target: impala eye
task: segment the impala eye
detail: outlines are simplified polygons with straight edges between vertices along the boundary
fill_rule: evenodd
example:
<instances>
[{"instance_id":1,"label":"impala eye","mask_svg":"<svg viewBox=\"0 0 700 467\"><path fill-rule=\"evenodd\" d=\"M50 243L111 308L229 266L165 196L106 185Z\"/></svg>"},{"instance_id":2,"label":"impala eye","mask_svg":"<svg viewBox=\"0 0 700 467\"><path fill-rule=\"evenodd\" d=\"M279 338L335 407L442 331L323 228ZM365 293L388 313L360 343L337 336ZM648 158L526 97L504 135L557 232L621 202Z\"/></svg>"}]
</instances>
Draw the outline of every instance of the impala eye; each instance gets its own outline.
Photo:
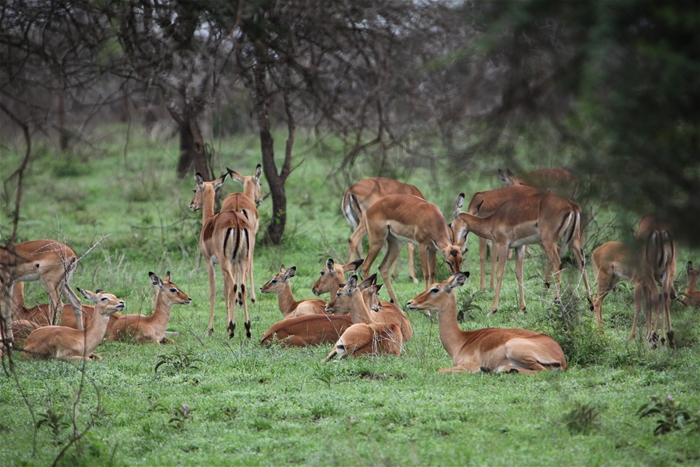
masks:
<instances>
[{"instance_id":1,"label":"impala eye","mask_svg":"<svg viewBox=\"0 0 700 467\"><path fill-rule=\"evenodd\" d=\"M269 282L272 284L274 284L278 282L276 279L274 279Z\"/></svg>"},{"instance_id":2,"label":"impala eye","mask_svg":"<svg viewBox=\"0 0 700 467\"><path fill-rule=\"evenodd\" d=\"M101 301L107 301L107 297L103 297L102 296Z\"/></svg>"},{"instance_id":3,"label":"impala eye","mask_svg":"<svg viewBox=\"0 0 700 467\"><path fill-rule=\"evenodd\" d=\"M195 189L193 189L193 193L197 193L197 190Z\"/></svg>"},{"instance_id":4,"label":"impala eye","mask_svg":"<svg viewBox=\"0 0 700 467\"><path fill-rule=\"evenodd\" d=\"M325 271L321 271L320 274L321 276L325 275Z\"/></svg>"},{"instance_id":5,"label":"impala eye","mask_svg":"<svg viewBox=\"0 0 700 467\"><path fill-rule=\"evenodd\" d=\"M175 288L170 288L170 292L173 293L177 293L178 290Z\"/></svg>"},{"instance_id":6,"label":"impala eye","mask_svg":"<svg viewBox=\"0 0 700 467\"><path fill-rule=\"evenodd\" d=\"M439 289L437 288L433 288L429 291L432 293L438 293Z\"/></svg>"}]
</instances>

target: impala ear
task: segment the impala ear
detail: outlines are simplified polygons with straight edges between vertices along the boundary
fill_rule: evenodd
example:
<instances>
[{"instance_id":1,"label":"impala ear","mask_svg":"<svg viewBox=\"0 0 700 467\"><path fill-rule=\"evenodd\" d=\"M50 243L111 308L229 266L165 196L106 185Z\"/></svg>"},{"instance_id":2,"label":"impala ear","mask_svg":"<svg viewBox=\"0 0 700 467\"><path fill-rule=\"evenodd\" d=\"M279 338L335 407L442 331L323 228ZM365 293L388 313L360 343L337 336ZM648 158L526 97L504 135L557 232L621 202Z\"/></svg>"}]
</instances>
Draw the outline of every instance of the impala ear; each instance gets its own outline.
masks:
<instances>
[{"instance_id":1,"label":"impala ear","mask_svg":"<svg viewBox=\"0 0 700 467\"><path fill-rule=\"evenodd\" d=\"M95 294L95 293L85 289L82 289L78 287L78 291L82 294L84 298L93 302L97 301Z\"/></svg>"},{"instance_id":2,"label":"impala ear","mask_svg":"<svg viewBox=\"0 0 700 467\"><path fill-rule=\"evenodd\" d=\"M167 270L166 275L163 280L167 282L170 282L170 271L168 271Z\"/></svg>"},{"instance_id":3,"label":"impala ear","mask_svg":"<svg viewBox=\"0 0 700 467\"><path fill-rule=\"evenodd\" d=\"M686 271L687 275L690 275L693 269L693 265L691 261L688 261L686 267Z\"/></svg>"},{"instance_id":4,"label":"impala ear","mask_svg":"<svg viewBox=\"0 0 700 467\"><path fill-rule=\"evenodd\" d=\"M262 169L261 164L257 164L255 173L254 177L254 181L257 182L258 182L260 178L262 173Z\"/></svg>"},{"instance_id":5,"label":"impala ear","mask_svg":"<svg viewBox=\"0 0 700 467\"><path fill-rule=\"evenodd\" d=\"M244 184L245 180L245 178L240 174L234 171L227 167L227 172L231 179L237 182Z\"/></svg>"},{"instance_id":6,"label":"impala ear","mask_svg":"<svg viewBox=\"0 0 700 467\"><path fill-rule=\"evenodd\" d=\"M509 177L508 176L503 170L499 168L498 171L499 178L507 185L509 186L513 184Z\"/></svg>"},{"instance_id":7,"label":"impala ear","mask_svg":"<svg viewBox=\"0 0 700 467\"><path fill-rule=\"evenodd\" d=\"M296 266L293 266L286 271L284 275L285 280L295 276L296 272Z\"/></svg>"},{"instance_id":8,"label":"impala ear","mask_svg":"<svg viewBox=\"0 0 700 467\"><path fill-rule=\"evenodd\" d=\"M358 269L360 265L364 262L364 259L358 259L343 266L344 271L346 272L350 271L354 271Z\"/></svg>"},{"instance_id":9,"label":"impala ear","mask_svg":"<svg viewBox=\"0 0 700 467\"><path fill-rule=\"evenodd\" d=\"M463 206L465 196L464 193L460 193L457 198L454 205L454 210L453 217L454 219L458 218L460 213Z\"/></svg>"},{"instance_id":10,"label":"impala ear","mask_svg":"<svg viewBox=\"0 0 700 467\"><path fill-rule=\"evenodd\" d=\"M197 172L194 177L196 183L200 189L203 185L204 181L202 175L198 172Z\"/></svg>"},{"instance_id":11,"label":"impala ear","mask_svg":"<svg viewBox=\"0 0 700 467\"><path fill-rule=\"evenodd\" d=\"M347 286L348 291L349 293L353 293L357 287L358 276L356 275L352 275L348 281Z\"/></svg>"},{"instance_id":12,"label":"impala ear","mask_svg":"<svg viewBox=\"0 0 700 467\"><path fill-rule=\"evenodd\" d=\"M332 258L329 258L327 261L326 266L330 273L331 271L331 274L334 270L334 262Z\"/></svg>"},{"instance_id":13,"label":"impala ear","mask_svg":"<svg viewBox=\"0 0 700 467\"><path fill-rule=\"evenodd\" d=\"M463 286L465 284L466 280L469 276L469 272L465 272L458 272L451 276L449 285L450 289Z\"/></svg>"},{"instance_id":14,"label":"impala ear","mask_svg":"<svg viewBox=\"0 0 700 467\"><path fill-rule=\"evenodd\" d=\"M215 191L219 189L223 184L225 182L226 176L229 174L225 172L218 178L214 181L214 187Z\"/></svg>"},{"instance_id":15,"label":"impala ear","mask_svg":"<svg viewBox=\"0 0 700 467\"><path fill-rule=\"evenodd\" d=\"M376 273L361 282L359 285L360 290L364 290L370 287L375 284L377 275Z\"/></svg>"},{"instance_id":16,"label":"impala ear","mask_svg":"<svg viewBox=\"0 0 700 467\"><path fill-rule=\"evenodd\" d=\"M152 285L156 286L160 288L163 288L163 284L161 279L154 273L150 272L148 273L152 283Z\"/></svg>"}]
</instances>

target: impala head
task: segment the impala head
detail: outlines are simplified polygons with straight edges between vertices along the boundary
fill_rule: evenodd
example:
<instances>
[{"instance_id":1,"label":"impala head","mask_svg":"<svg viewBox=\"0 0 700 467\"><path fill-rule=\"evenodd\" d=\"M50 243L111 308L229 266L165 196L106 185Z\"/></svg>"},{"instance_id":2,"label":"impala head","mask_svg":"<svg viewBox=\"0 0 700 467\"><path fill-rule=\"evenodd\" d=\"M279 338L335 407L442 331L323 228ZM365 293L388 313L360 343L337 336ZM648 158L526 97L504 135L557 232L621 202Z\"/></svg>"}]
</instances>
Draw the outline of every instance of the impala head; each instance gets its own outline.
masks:
<instances>
[{"instance_id":1,"label":"impala head","mask_svg":"<svg viewBox=\"0 0 700 467\"><path fill-rule=\"evenodd\" d=\"M194 190L194 196L189 205L190 210L194 212L202 208L204 204L205 195L208 194L213 197L215 193L223 184L228 173L223 173L220 177L213 181L207 182L204 181L202 175L196 172L195 177L196 186Z\"/></svg>"},{"instance_id":2,"label":"impala head","mask_svg":"<svg viewBox=\"0 0 700 467\"><path fill-rule=\"evenodd\" d=\"M348 313L358 305L358 301L364 302L363 290L371 286L373 281L376 280L376 274L361 283L358 283L358 275L352 275L346 284L342 284L334 296L326 305L325 309L326 313Z\"/></svg>"},{"instance_id":3,"label":"impala head","mask_svg":"<svg viewBox=\"0 0 700 467\"><path fill-rule=\"evenodd\" d=\"M461 267L463 259L462 248L460 245L455 243L451 244L444 244L432 240L433 247L442 254L449 268L451 273L455 273L461 271Z\"/></svg>"},{"instance_id":4,"label":"impala head","mask_svg":"<svg viewBox=\"0 0 700 467\"><path fill-rule=\"evenodd\" d=\"M461 252L463 253L467 251L467 245L466 240L468 232L468 225L465 219L460 215L464 202L465 194L460 192L455 202L452 222L449 225L452 241L455 244L459 246Z\"/></svg>"},{"instance_id":5,"label":"impala head","mask_svg":"<svg viewBox=\"0 0 700 467\"><path fill-rule=\"evenodd\" d=\"M518 185L522 185L522 183L508 168L505 172L499 168L498 171L499 177L507 186Z\"/></svg>"},{"instance_id":6,"label":"impala head","mask_svg":"<svg viewBox=\"0 0 700 467\"><path fill-rule=\"evenodd\" d=\"M321 270L319 279L312 285L312 292L317 296L323 293L330 292L337 289L339 285L345 283L345 273L357 270L364 260L360 259L343 265L336 265L332 259L328 259L325 268Z\"/></svg>"},{"instance_id":7,"label":"impala head","mask_svg":"<svg viewBox=\"0 0 700 467\"><path fill-rule=\"evenodd\" d=\"M125 302L114 295L106 292L98 288L94 293L88 290L78 288L78 291L88 300L94 303L96 312L104 316L109 316L118 311L124 310L125 306Z\"/></svg>"},{"instance_id":8,"label":"impala head","mask_svg":"<svg viewBox=\"0 0 700 467\"><path fill-rule=\"evenodd\" d=\"M260 288L260 293L275 293L279 294L283 291L289 278L294 277L296 272L296 267L294 266L287 270L282 265L278 274L277 274Z\"/></svg>"},{"instance_id":9,"label":"impala head","mask_svg":"<svg viewBox=\"0 0 700 467\"><path fill-rule=\"evenodd\" d=\"M244 176L232 170L227 167L228 174L230 175L231 179L244 185L244 193L255 202L256 208L260 204L262 200L260 179L262 172L262 167L258 163L254 176Z\"/></svg>"},{"instance_id":10,"label":"impala head","mask_svg":"<svg viewBox=\"0 0 700 467\"><path fill-rule=\"evenodd\" d=\"M455 287L461 287L469 276L469 272L457 272L444 281L432 284L429 289L415 297L407 303L408 310L415 310L434 311L438 312L445 308L445 299L456 300L452 291Z\"/></svg>"},{"instance_id":11,"label":"impala head","mask_svg":"<svg viewBox=\"0 0 700 467\"><path fill-rule=\"evenodd\" d=\"M382 309L382 305L379 298L379 293L382 287L382 284L374 284L374 283L362 291L365 302L367 308L376 312L380 312ZM365 281L372 279L376 280L376 273ZM360 286L362 290L362 283Z\"/></svg>"},{"instance_id":12,"label":"impala head","mask_svg":"<svg viewBox=\"0 0 700 467\"><path fill-rule=\"evenodd\" d=\"M694 290L697 286L698 280L700 277L700 266L694 269L691 261L688 261L686 266L687 278L687 284L689 289Z\"/></svg>"},{"instance_id":13,"label":"impala head","mask_svg":"<svg viewBox=\"0 0 700 467\"><path fill-rule=\"evenodd\" d=\"M153 272L149 272L149 276L153 285L159 288L160 292L159 291L160 296L164 296L170 304L181 304L188 305L191 303L192 299L186 294L175 284L170 281L170 272L168 271L166 275L162 280Z\"/></svg>"}]
</instances>

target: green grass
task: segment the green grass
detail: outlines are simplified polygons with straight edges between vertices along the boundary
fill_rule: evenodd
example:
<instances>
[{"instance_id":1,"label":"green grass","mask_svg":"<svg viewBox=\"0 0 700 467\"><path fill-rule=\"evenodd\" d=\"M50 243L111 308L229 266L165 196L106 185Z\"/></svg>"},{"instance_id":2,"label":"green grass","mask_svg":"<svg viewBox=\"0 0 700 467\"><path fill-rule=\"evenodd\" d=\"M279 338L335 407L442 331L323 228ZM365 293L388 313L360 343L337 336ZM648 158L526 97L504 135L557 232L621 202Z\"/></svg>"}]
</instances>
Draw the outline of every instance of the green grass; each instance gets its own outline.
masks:
<instances>
[{"instance_id":1,"label":"green grass","mask_svg":"<svg viewBox=\"0 0 700 467\"><path fill-rule=\"evenodd\" d=\"M90 289L102 288L126 300L128 313L150 314L154 292L146 273L171 271L173 281L194 299L190 306L174 306L169 330L179 332L176 345L137 345L126 342L105 342L96 350L105 360L86 365L83 380L80 366L64 362L16 360L16 377L0 374L0 465L48 465L72 436L71 420L76 393L84 382L77 410L78 430L83 430L93 414L96 423L78 445L68 450L62 462L73 465L290 465L691 465L700 463L700 434L689 429L654 437L655 419L639 419L635 412L655 394L671 394L693 411L700 409L700 368L697 312L675 304L672 310L679 346L678 350L652 350L640 342L628 340L632 308L631 286L621 285L604 304L605 333L597 333L574 274L565 274L572 333L563 331L560 310L553 307L551 291L542 290L543 264L539 247L526 262L525 281L528 314L517 315L518 297L512 263L507 266L499 314L486 318L494 294L490 291L474 295L478 288L477 241L470 235L468 268L473 272L463 292L472 300L464 328L474 329L488 326L523 327L549 333L562 343L571 369L534 375L436 374L451 363L438 338L437 323L419 313L408 313L415 332L400 358L364 358L321 365L331 346L301 349L261 348L258 339L280 317L275 296L259 294L257 303L250 305L253 339L246 342L241 324L234 339L227 340L220 280L213 337L206 336L209 306L206 273L197 245L201 217L187 209L195 182L174 178L177 142L133 138L125 150L122 128L112 128L95 137L91 150L67 158L44 148L38 149L25 182L20 239L59 238L82 254L101 240L82 260L72 285ZM298 138L298 160L306 159L288 180L289 222L282 246L256 246L255 275L257 288L275 274L281 265L298 267L292 286L296 299L312 297L310 289L327 258L346 259L348 230L338 208L343 183L328 174L332 168L311 143ZM449 215L455 195L497 186L495 178L476 173L451 179L446 170L437 186L429 173L416 170L409 179ZM254 138L223 142L220 164L248 175L259 161ZM423 290L408 280L404 249L400 278L393 284L402 303ZM29 302L46 301L37 284L27 284ZM0 159L0 174L10 174L15 158ZM679 265L700 255L682 249ZM31 407L36 421L46 420L36 432L24 397ZM224 189L239 192L240 186L227 180ZM270 208L269 199L260 206L265 219ZM437 275L445 279L448 271L442 262ZM685 280L679 267L677 282Z\"/></svg>"}]
</instances>

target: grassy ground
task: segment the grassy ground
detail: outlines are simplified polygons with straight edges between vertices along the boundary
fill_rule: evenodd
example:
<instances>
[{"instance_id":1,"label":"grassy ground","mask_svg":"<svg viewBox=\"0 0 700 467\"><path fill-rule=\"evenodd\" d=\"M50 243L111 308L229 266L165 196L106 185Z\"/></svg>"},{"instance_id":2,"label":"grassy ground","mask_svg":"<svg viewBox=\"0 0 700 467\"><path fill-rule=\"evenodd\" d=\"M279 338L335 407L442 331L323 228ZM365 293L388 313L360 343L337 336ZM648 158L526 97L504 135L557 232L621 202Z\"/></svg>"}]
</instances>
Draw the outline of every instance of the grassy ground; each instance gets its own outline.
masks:
<instances>
[{"instance_id":1,"label":"grassy ground","mask_svg":"<svg viewBox=\"0 0 700 467\"><path fill-rule=\"evenodd\" d=\"M604 303L605 334L596 332L575 274L567 273L566 309L572 330L563 330L560 310L553 307L551 292L542 290L543 262L537 247L524 272L529 313L517 315L517 292L512 263L507 267L499 314L486 318L494 293L478 292L477 241L470 237L469 265L472 277L460 293L460 305L467 310L466 329L492 326L523 327L549 333L561 342L571 366L568 372L549 372L529 377L514 375L438 375L436 371L451 364L437 336L437 324L421 314L409 314L415 332L400 358L365 358L321 365L330 346L304 349L262 348L257 344L264 331L281 317L275 296L258 294L258 302L250 305L253 339L247 342L241 329L232 341L225 337L223 299L218 299L214 336L207 337L208 285L197 245L201 217L186 210L195 182L174 179L176 142L151 142L139 137L124 147L124 132L118 128L97 138L89 152L66 158L38 149L25 185L20 239L57 238L85 254L72 284L90 289L102 288L126 300L128 313L150 314L154 292L146 273L171 271L172 280L194 299L189 307L174 307L169 330L179 332L176 345L143 345L104 342L97 350L105 360L81 367L72 363L16 360L16 373L0 377L0 465L45 465L53 461L74 433L71 421L75 412L78 432L95 422L81 442L67 451L61 462L73 465L248 465L252 464L357 465L694 465L700 464L700 435L689 428L654 437L655 418L639 419L635 412L654 395L671 395L694 412L700 408L700 368L697 311L673 304L679 350L652 350L639 341L628 341L632 307L631 287L623 283ZM255 278L258 288L284 265L298 267L292 286L296 298L311 298L310 288L327 258L345 260L348 229L338 210L342 185L328 175L327 159L297 143L303 162L288 181L289 225L282 246L257 246ZM437 184L428 171L416 170L410 179L449 215L454 196L496 186L495 178L463 173L461 183L439 173ZM255 139L241 139L221 146L221 164L248 175L259 161ZM423 290L407 278L404 251L402 274L394 284L402 303ZM689 259L700 261L698 252L681 251L677 285L685 279L682 266ZM46 301L39 287L28 285L29 302ZM13 157L2 157L0 173L7 175L13 170ZM260 207L264 220L270 208L269 200ZM225 190L238 191L240 187L227 180ZM448 276L443 263L438 277Z\"/></svg>"}]
</instances>

